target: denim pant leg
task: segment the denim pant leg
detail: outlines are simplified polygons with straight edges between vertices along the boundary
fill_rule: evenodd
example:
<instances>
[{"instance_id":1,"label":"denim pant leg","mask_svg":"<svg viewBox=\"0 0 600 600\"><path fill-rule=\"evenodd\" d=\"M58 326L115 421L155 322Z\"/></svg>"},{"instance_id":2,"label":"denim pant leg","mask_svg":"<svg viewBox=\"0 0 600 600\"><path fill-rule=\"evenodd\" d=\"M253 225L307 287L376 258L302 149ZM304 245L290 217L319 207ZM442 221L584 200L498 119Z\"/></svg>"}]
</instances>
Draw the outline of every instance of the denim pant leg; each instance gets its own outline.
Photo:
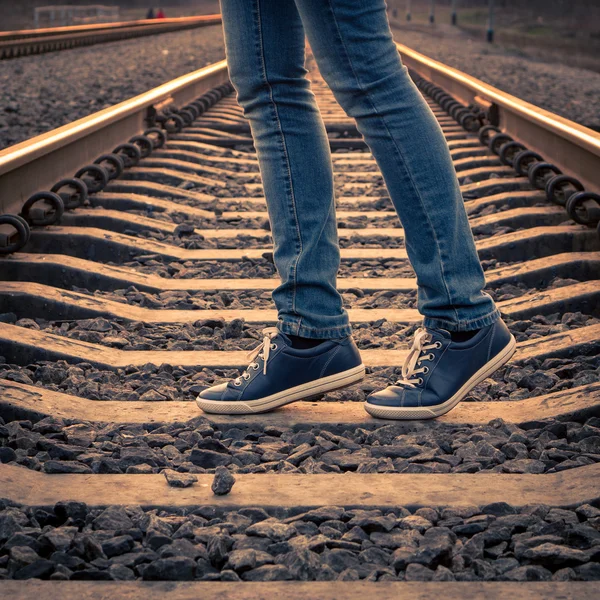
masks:
<instances>
[{"instance_id":1,"label":"denim pant leg","mask_svg":"<svg viewBox=\"0 0 600 600\"><path fill-rule=\"evenodd\" d=\"M308 38L321 72L343 109L356 120L358 128L372 152L382 173L391 198L404 227L407 251L418 280L418 305L426 326L443 328L454 331L478 329L494 322L500 316L490 296L482 291L485 281L472 236L452 160L441 128L402 64L389 28L384 0L296 0Z\"/></svg>"},{"instance_id":2,"label":"denim pant leg","mask_svg":"<svg viewBox=\"0 0 600 600\"><path fill-rule=\"evenodd\" d=\"M237 93L237 98L250 124L258 157L274 242L274 260L282 283L272 294L278 310L280 328L283 332L314 338L339 338L351 334L347 313L342 306L342 299L336 288L336 278L340 260L335 212L331 156L327 134L304 68L305 50L304 29L294 0L221 0L221 6L230 79Z\"/></svg>"}]
</instances>

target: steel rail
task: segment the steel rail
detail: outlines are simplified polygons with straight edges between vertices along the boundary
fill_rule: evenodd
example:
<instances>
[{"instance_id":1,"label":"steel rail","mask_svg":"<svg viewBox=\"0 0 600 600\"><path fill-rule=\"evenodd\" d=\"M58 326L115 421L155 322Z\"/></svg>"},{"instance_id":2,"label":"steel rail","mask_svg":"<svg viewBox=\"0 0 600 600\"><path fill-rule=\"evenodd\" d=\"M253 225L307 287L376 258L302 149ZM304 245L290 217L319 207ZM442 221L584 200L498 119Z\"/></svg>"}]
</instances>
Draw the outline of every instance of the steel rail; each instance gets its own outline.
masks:
<instances>
[{"instance_id":1,"label":"steel rail","mask_svg":"<svg viewBox=\"0 0 600 600\"><path fill-rule=\"evenodd\" d=\"M161 24L165 25L169 24L199 22L210 18L221 17L217 12L216 14L168 18L156 20L157 19L145 19L126 21L98 23L33 29L0 31L0 41L17 40L39 37L49 37L71 33L94 32L105 30L114 30L119 28L137 26L145 26L157 24Z\"/></svg>"},{"instance_id":2,"label":"steel rail","mask_svg":"<svg viewBox=\"0 0 600 600\"><path fill-rule=\"evenodd\" d=\"M442 88L464 105L476 105L486 110L498 127L532 150L537 152L560 168L564 173L576 176L584 185L588 191L600 192L600 134L590 129L534 105L498 89L454 68L445 65L407 47L399 43L395 43L405 66Z\"/></svg>"},{"instance_id":3,"label":"steel rail","mask_svg":"<svg viewBox=\"0 0 600 600\"><path fill-rule=\"evenodd\" d=\"M227 61L223 60L168 82L133 98L21 143L0 151L0 214L20 212L21 206L35 192L51 188L55 182L74 173L81 167L94 161L99 155L109 152L125 140L144 131L148 126L148 119L154 111L155 106L171 102L177 106L186 104L212 88L228 81Z\"/></svg>"},{"instance_id":4,"label":"steel rail","mask_svg":"<svg viewBox=\"0 0 600 600\"><path fill-rule=\"evenodd\" d=\"M16 31L0 32L0 59L8 59L27 55L36 54L105 42L175 31L221 23L221 14L199 16L156 20L144 20L79 26Z\"/></svg>"}]
</instances>

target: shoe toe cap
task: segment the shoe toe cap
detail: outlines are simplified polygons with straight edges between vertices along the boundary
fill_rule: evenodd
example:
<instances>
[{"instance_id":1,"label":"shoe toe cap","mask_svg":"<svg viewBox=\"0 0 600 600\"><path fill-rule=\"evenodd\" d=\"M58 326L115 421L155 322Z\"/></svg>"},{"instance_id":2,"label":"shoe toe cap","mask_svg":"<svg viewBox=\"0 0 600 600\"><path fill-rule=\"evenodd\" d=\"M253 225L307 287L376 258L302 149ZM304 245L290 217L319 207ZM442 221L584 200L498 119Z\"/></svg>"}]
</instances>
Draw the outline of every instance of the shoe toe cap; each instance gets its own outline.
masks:
<instances>
[{"instance_id":1,"label":"shoe toe cap","mask_svg":"<svg viewBox=\"0 0 600 600\"><path fill-rule=\"evenodd\" d=\"M390 386L386 388L372 393L367 398L367 402L370 404L380 406L402 406L405 390L404 388L397 386Z\"/></svg>"},{"instance_id":2,"label":"shoe toe cap","mask_svg":"<svg viewBox=\"0 0 600 600\"><path fill-rule=\"evenodd\" d=\"M389 386L389 387L370 394L366 399L369 404L380 406L399 407L415 407L420 405L420 394L418 389L412 389L399 386Z\"/></svg>"},{"instance_id":3,"label":"shoe toe cap","mask_svg":"<svg viewBox=\"0 0 600 600\"><path fill-rule=\"evenodd\" d=\"M212 400L214 401L223 400L225 394L227 390L227 383L221 383L223 384L216 385L201 391L197 397L203 400Z\"/></svg>"}]
</instances>

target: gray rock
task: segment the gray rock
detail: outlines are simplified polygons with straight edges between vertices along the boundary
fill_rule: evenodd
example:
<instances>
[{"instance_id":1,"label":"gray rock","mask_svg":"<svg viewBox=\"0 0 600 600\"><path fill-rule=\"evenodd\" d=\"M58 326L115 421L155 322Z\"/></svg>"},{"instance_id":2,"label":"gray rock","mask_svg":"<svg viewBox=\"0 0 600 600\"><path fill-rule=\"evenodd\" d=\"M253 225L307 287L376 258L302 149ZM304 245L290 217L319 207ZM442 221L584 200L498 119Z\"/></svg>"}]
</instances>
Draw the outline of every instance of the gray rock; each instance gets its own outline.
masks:
<instances>
[{"instance_id":1,"label":"gray rock","mask_svg":"<svg viewBox=\"0 0 600 600\"><path fill-rule=\"evenodd\" d=\"M7 551L16 546L28 546L33 549L36 553L40 554L42 552L43 546L38 540L30 536L23 533L16 533L9 538L7 542L3 546L3 550Z\"/></svg>"},{"instance_id":2,"label":"gray rock","mask_svg":"<svg viewBox=\"0 0 600 600\"><path fill-rule=\"evenodd\" d=\"M346 569L358 568L360 562L357 556L350 551L342 549L333 549L323 553L322 558L323 563L327 565L337 573L340 573Z\"/></svg>"},{"instance_id":3,"label":"gray rock","mask_svg":"<svg viewBox=\"0 0 600 600\"><path fill-rule=\"evenodd\" d=\"M194 465L209 469L210 468L215 468L219 466L225 466L230 464L232 460L232 457L228 455L210 450L193 448L188 460L194 464Z\"/></svg>"},{"instance_id":4,"label":"gray rock","mask_svg":"<svg viewBox=\"0 0 600 600\"><path fill-rule=\"evenodd\" d=\"M273 517L254 524L247 528L246 534L250 536L267 537L275 541L285 541L296 535L297 531L292 525L281 522Z\"/></svg>"},{"instance_id":5,"label":"gray rock","mask_svg":"<svg viewBox=\"0 0 600 600\"><path fill-rule=\"evenodd\" d=\"M361 552L358 557L361 562L385 566L389 564L391 557L389 553L376 546L373 546Z\"/></svg>"},{"instance_id":6,"label":"gray rock","mask_svg":"<svg viewBox=\"0 0 600 600\"><path fill-rule=\"evenodd\" d=\"M38 538L39 542L57 551L67 551L70 547L75 535L78 531L78 527L59 527L47 531Z\"/></svg>"},{"instance_id":7,"label":"gray rock","mask_svg":"<svg viewBox=\"0 0 600 600\"><path fill-rule=\"evenodd\" d=\"M116 506L110 506L103 511L99 516L94 519L93 524L93 528L97 530L126 530L134 527L133 523L123 508Z\"/></svg>"},{"instance_id":8,"label":"gray rock","mask_svg":"<svg viewBox=\"0 0 600 600\"><path fill-rule=\"evenodd\" d=\"M142 579L149 581L183 581L194 580L196 573L196 564L192 559L184 557L171 557L169 558L159 559L149 564L142 572Z\"/></svg>"},{"instance_id":9,"label":"gray rock","mask_svg":"<svg viewBox=\"0 0 600 600\"><path fill-rule=\"evenodd\" d=\"M342 507L330 506L328 507L323 507L309 511L298 516L297 518L302 520L320 524L326 521L335 520L339 520L344 513L344 509Z\"/></svg>"},{"instance_id":10,"label":"gray rock","mask_svg":"<svg viewBox=\"0 0 600 600\"><path fill-rule=\"evenodd\" d=\"M568 547L550 543L545 543L538 546L524 550L522 554L523 558L535 562L539 562L544 565L563 566L569 566L578 565L587 562L589 558L586 552Z\"/></svg>"},{"instance_id":11,"label":"gray rock","mask_svg":"<svg viewBox=\"0 0 600 600\"><path fill-rule=\"evenodd\" d=\"M455 581L455 577L451 570L441 565L439 565L433 574L432 581L444 582L445 581Z\"/></svg>"},{"instance_id":12,"label":"gray rock","mask_svg":"<svg viewBox=\"0 0 600 600\"><path fill-rule=\"evenodd\" d=\"M414 529L422 533L423 533L434 526L430 521L423 517L415 514L398 519L397 526L401 529Z\"/></svg>"},{"instance_id":13,"label":"gray rock","mask_svg":"<svg viewBox=\"0 0 600 600\"><path fill-rule=\"evenodd\" d=\"M242 574L242 579L246 581L264 582L288 580L292 579L292 575L287 567L283 565L263 565L263 566L247 571Z\"/></svg>"},{"instance_id":14,"label":"gray rock","mask_svg":"<svg viewBox=\"0 0 600 600\"><path fill-rule=\"evenodd\" d=\"M404 576L406 581L432 581L434 576L434 571L421 564L415 563L411 563L406 567L405 576Z\"/></svg>"},{"instance_id":15,"label":"gray rock","mask_svg":"<svg viewBox=\"0 0 600 600\"><path fill-rule=\"evenodd\" d=\"M15 452L12 448L8 447L0 447L0 463L9 463L16 460L16 456L17 456Z\"/></svg>"},{"instance_id":16,"label":"gray rock","mask_svg":"<svg viewBox=\"0 0 600 600\"><path fill-rule=\"evenodd\" d=\"M470 567L477 577L484 581L491 581L496 578L496 574L495 570L491 564L484 560L480 559L476 559L471 562Z\"/></svg>"},{"instance_id":17,"label":"gray rock","mask_svg":"<svg viewBox=\"0 0 600 600\"><path fill-rule=\"evenodd\" d=\"M570 524L575 525L579 524L579 520L575 512L570 510L563 509L557 508L551 508L545 516L545 520L551 523L554 522L562 522Z\"/></svg>"},{"instance_id":18,"label":"gray rock","mask_svg":"<svg viewBox=\"0 0 600 600\"><path fill-rule=\"evenodd\" d=\"M231 539L229 536L221 535L214 535L208 540L207 549L208 557L210 561L215 567L220 568L224 565L228 557Z\"/></svg>"},{"instance_id":19,"label":"gray rock","mask_svg":"<svg viewBox=\"0 0 600 600\"><path fill-rule=\"evenodd\" d=\"M547 581L551 579L552 573L543 567L535 565L528 565L526 566L521 566L508 571L504 573L503 577L510 581Z\"/></svg>"},{"instance_id":20,"label":"gray rock","mask_svg":"<svg viewBox=\"0 0 600 600\"><path fill-rule=\"evenodd\" d=\"M212 490L215 495L224 495L229 494L235 482L235 478L227 468L223 466L218 466L215 471L215 475L211 487Z\"/></svg>"},{"instance_id":21,"label":"gray rock","mask_svg":"<svg viewBox=\"0 0 600 600\"><path fill-rule=\"evenodd\" d=\"M226 581L230 582L237 581L235 582L241 581L240 577L234 571L228 570L222 570L220 574L220 577L221 581Z\"/></svg>"},{"instance_id":22,"label":"gray rock","mask_svg":"<svg viewBox=\"0 0 600 600\"><path fill-rule=\"evenodd\" d=\"M9 561L8 566L10 571L15 572L25 566L35 562L41 557L29 546L17 546L10 549L9 554Z\"/></svg>"},{"instance_id":23,"label":"gray rock","mask_svg":"<svg viewBox=\"0 0 600 600\"><path fill-rule=\"evenodd\" d=\"M84 464L75 461L69 462L50 460L43 464L43 471L50 474L92 474L93 472L91 468Z\"/></svg>"},{"instance_id":24,"label":"gray rock","mask_svg":"<svg viewBox=\"0 0 600 600\"><path fill-rule=\"evenodd\" d=\"M579 446L582 452L600 455L600 436L597 435L584 438L579 442Z\"/></svg>"},{"instance_id":25,"label":"gray rock","mask_svg":"<svg viewBox=\"0 0 600 600\"><path fill-rule=\"evenodd\" d=\"M482 560L484 556L484 550L486 537L485 533L478 533L472 537L465 543L460 551L460 554L463 558L467 566L477 559Z\"/></svg>"},{"instance_id":26,"label":"gray rock","mask_svg":"<svg viewBox=\"0 0 600 600\"><path fill-rule=\"evenodd\" d=\"M532 474L541 474L546 470L546 466L541 460L527 459L515 459L504 462L502 466L503 471L507 473L519 474L523 474L527 473Z\"/></svg>"},{"instance_id":27,"label":"gray rock","mask_svg":"<svg viewBox=\"0 0 600 600\"><path fill-rule=\"evenodd\" d=\"M600 509L593 506L589 504L585 504L578 507L575 511L577 515L586 519L590 519L600 517Z\"/></svg>"},{"instance_id":28,"label":"gray rock","mask_svg":"<svg viewBox=\"0 0 600 600\"><path fill-rule=\"evenodd\" d=\"M428 530L420 541L417 549L412 546L404 546L397 549L392 556L392 564L397 571L406 569L409 564L414 563L422 565L434 569L440 564L448 566L452 560L453 535L450 531L444 528L433 528Z\"/></svg>"},{"instance_id":29,"label":"gray rock","mask_svg":"<svg viewBox=\"0 0 600 600\"><path fill-rule=\"evenodd\" d=\"M102 549L105 555L109 558L123 554L130 551L134 545L134 541L132 537L128 535L123 535L111 539L103 543L102 544Z\"/></svg>"},{"instance_id":30,"label":"gray rock","mask_svg":"<svg viewBox=\"0 0 600 600\"><path fill-rule=\"evenodd\" d=\"M253 569L273 562L273 558L267 553L248 548L247 549L235 550L229 553L227 567L239 573L245 571Z\"/></svg>"},{"instance_id":31,"label":"gray rock","mask_svg":"<svg viewBox=\"0 0 600 600\"><path fill-rule=\"evenodd\" d=\"M378 531L381 532L390 532L396 524L396 519L390 516L364 516L360 515L352 518L348 523L349 527L357 526L362 528L365 532L369 533Z\"/></svg>"},{"instance_id":32,"label":"gray rock","mask_svg":"<svg viewBox=\"0 0 600 600\"><path fill-rule=\"evenodd\" d=\"M315 580L321 569L321 562L317 554L307 549L301 550L293 550L277 558L277 562L286 566L291 574L294 580L303 581Z\"/></svg>"},{"instance_id":33,"label":"gray rock","mask_svg":"<svg viewBox=\"0 0 600 600\"><path fill-rule=\"evenodd\" d=\"M600 563L596 562L591 562L575 567L574 570L577 575L577 577L585 581L595 581L600 580Z\"/></svg>"},{"instance_id":34,"label":"gray rock","mask_svg":"<svg viewBox=\"0 0 600 600\"><path fill-rule=\"evenodd\" d=\"M70 501L62 501L55 504L54 509L55 514L63 521L70 519L73 524L79 526L84 526L88 512L88 508L86 504L82 502Z\"/></svg>"},{"instance_id":35,"label":"gray rock","mask_svg":"<svg viewBox=\"0 0 600 600\"><path fill-rule=\"evenodd\" d=\"M356 569L346 569L340 573L337 578L337 581L357 581L360 579L360 575Z\"/></svg>"},{"instance_id":36,"label":"gray rock","mask_svg":"<svg viewBox=\"0 0 600 600\"><path fill-rule=\"evenodd\" d=\"M209 558L206 548L201 544L195 545L187 539L182 538L173 541L172 543L162 546L158 551L160 558L179 557L186 557L194 560L201 558L208 560Z\"/></svg>"},{"instance_id":37,"label":"gray rock","mask_svg":"<svg viewBox=\"0 0 600 600\"><path fill-rule=\"evenodd\" d=\"M22 527L17 520L12 514L5 512L0 512L0 543L7 541L13 534L18 533L22 531Z\"/></svg>"},{"instance_id":38,"label":"gray rock","mask_svg":"<svg viewBox=\"0 0 600 600\"><path fill-rule=\"evenodd\" d=\"M186 473L180 473L171 469L166 469L162 471L162 472L166 479L169 486L179 488L186 488L191 486L199 480L195 475Z\"/></svg>"},{"instance_id":39,"label":"gray rock","mask_svg":"<svg viewBox=\"0 0 600 600\"><path fill-rule=\"evenodd\" d=\"M132 581L136 579L135 573L129 568L118 564L114 564L116 565L112 565L108 568L108 572L111 578L116 581Z\"/></svg>"},{"instance_id":40,"label":"gray rock","mask_svg":"<svg viewBox=\"0 0 600 600\"><path fill-rule=\"evenodd\" d=\"M386 548L394 549L407 546L410 547L417 548L422 536L415 530L409 530L399 531L395 530L390 532L372 532L369 537L371 542L381 547Z\"/></svg>"},{"instance_id":41,"label":"gray rock","mask_svg":"<svg viewBox=\"0 0 600 600\"><path fill-rule=\"evenodd\" d=\"M481 512L487 515L492 515L498 517L507 515L516 514L517 512L515 508L504 502L495 502L482 507Z\"/></svg>"},{"instance_id":42,"label":"gray rock","mask_svg":"<svg viewBox=\"0 0 600 600\"><path fill-rule=\"evenodd\" d=\"M13 578L17 580L22 580L35 578L38 579L46 579L54 572L56 567L54 563L45 559L39 559L21 568L14 573Z\"/></svg>"},{"instance_id":43,"label":"gray rock","mask_svg":"<svg viewBox=\"0 0 600 600\"><path fill-rule=\"evenodd\" d=\"M557 570L552 576L551 581L569 581L576 580L577 576L576 572L572 569L567 567L562 569Z\"/></svg>"}]
</instances>

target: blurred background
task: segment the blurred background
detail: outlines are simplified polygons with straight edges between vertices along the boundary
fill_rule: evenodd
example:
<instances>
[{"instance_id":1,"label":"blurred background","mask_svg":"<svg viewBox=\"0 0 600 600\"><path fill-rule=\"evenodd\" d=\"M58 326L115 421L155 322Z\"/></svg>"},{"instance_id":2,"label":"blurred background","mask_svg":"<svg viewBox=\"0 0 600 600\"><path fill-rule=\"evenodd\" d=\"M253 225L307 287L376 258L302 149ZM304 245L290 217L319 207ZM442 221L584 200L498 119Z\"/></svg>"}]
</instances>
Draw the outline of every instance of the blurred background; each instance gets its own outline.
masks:
<instances>
[{"instance_id":1,"label":"blurred background","mask_svg":"<svg viewBox=\"0 0 600 600\"><path fill-rule=\"evenodd\" d=\"M600 0L495 0L491 3L487 0L388 0L390 20L397 28L430 30L442 35L450 33L453 12L455 14L456 30L484 40L489 26L490 4L492 4L494 42L515 51L535 56L543 60L556 60L562 63L595 70L600 73ZM433 12L433 25L430 19Z\"/></svg>"},{"instance_id":2,"label":"blurred background","mask_svg":"<svg viewBox=\"0 0 600 600\"><path fill-rule=\"evenodd\" d=\"M415 50L541 107L596 130L600 129L600 0L387 0L388 14L395 40ZM221 24L197 29L173 32L0 61L0 149L19 142L112 105L225 57ZM35 28L35 8L55 6L53 26L67 24L68 19L89 22L95 19L128 21L146 18L150 9L157 15L161 8L166 18L219 13L219 0L56 0L0 0L0 29L9 30ZM38 21L39 27L50 26L46 12ZM106 6L99 16L91 6Z\"/></svg>"},{"instance_id":3,"label":"blurred background","mask_svg":"<svg viewBox=\"0 0 600 600\"><path fill-rule=\"evenodd\" d=\"M149 9L153 8L155 12L161 7L167 17L172 17L219 13L219 0L81 0L25 0L0 0L2 19L1 29L5 30L12 29L25 29L34 27L34 9L38 7L61 6L72 6L77 7L94 6L119 7L120 20L135 20L145 18Z\"/></svg>"}]
</instances>

